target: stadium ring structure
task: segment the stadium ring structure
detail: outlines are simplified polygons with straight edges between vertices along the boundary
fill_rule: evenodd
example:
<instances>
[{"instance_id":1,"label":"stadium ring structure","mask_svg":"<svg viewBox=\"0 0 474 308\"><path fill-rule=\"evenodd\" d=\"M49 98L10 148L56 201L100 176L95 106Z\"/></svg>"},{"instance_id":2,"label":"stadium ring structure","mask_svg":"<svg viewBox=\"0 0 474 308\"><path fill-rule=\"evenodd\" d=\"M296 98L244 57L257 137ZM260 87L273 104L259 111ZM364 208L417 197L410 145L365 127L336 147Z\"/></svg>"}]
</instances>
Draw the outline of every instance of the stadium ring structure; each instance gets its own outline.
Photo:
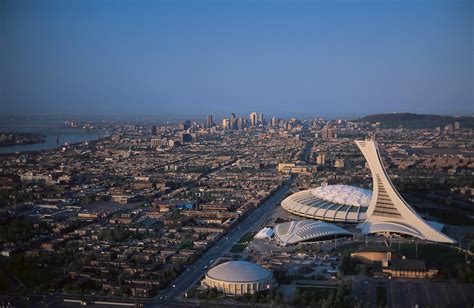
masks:
<instances>
[{"instance_id":1,"label":"stadium ring structure","mask_svg":"<svg viewBox=\"0 0 474 308\"><path fill-rule=\"evenodd\" d=\"M327 221L338 222L342 222L359 223L365 221L367 217L366 213L372 197L371 191L353 186L343 185L325 185L314 189L305 190L295 193L283 200L281 204L284 209L296 215L308 218Z\"/></svg>"},{"instance_id":2,"label":"stadium ring structure","mask_svg":"<svg viewBox=\"0 0 474 308\"><path fill-rule=\"evenodd\" d=\"M344 185L336 185L322 186L314 189L298 192L286 198L281 204L284 209L296 215L314 219L336 222L351 222L356 223L362 234L376 234L386 236L399 235L419 238L428 241L453 244L458 242L442 232L443 226L442 224L426 220L419 215L403 198L393 184L383 164L377 142L371 138L364 140L355 140L356 144L366 160L372 176L372 192L356 187Z\"/></svg>"},{"instance_id":3,"label":"stadium ring structure","mask_svg":"<svg viewBox=\"0 0 474 308\"><path fill-rule=\"evenodd\" d=\"M208 288L214 288L223 293L233 295L241 295L269 289L273 287L273 276L272 272L254 263L243 261L229 261L215 266L206 273L205 278L202 282L202 285Z\"/></svg>"},{"instance_id":4,"label":"stadium ring structure","mask_svg":"<svg viewBox=\"0 0 474 308\"><path fill-rule=\"evenodd\" d=\"M285 246L288 244L295 244L307 241L320 241L331 240L340 237L352 236L351 233L333 224L321 221L305 220L294 221L283 223L276 225L274 229L276 238L280 241L281 245Z\"/></svg>"}]
</instances>

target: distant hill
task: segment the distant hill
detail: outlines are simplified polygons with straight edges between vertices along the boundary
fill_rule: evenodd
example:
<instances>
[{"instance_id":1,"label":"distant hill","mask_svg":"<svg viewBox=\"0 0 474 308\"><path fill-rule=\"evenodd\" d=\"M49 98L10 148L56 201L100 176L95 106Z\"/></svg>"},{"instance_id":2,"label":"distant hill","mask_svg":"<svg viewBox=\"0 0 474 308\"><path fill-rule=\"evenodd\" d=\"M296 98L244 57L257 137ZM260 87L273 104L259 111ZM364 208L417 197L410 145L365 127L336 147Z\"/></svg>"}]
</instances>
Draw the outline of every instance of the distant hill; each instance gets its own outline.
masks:
<instances>
[{"instance_id":1,"label":"distant hill","mask_svg":"<svg viewBox=\"0 0 474 308\"><path fill-rule=\"evenodd\" d=\"M395 113L391 114L379 114L369 115L352 121L355 122L368 122L372 123L381 122L381 127L388 128L398 128L400 125L406 128L430 128L443 127L454 122L458 122L461 124L461 128L474 128L474 116L466 116L458 117L452 116L430 115L407 113Z\"/></svg>"}]
</instances>

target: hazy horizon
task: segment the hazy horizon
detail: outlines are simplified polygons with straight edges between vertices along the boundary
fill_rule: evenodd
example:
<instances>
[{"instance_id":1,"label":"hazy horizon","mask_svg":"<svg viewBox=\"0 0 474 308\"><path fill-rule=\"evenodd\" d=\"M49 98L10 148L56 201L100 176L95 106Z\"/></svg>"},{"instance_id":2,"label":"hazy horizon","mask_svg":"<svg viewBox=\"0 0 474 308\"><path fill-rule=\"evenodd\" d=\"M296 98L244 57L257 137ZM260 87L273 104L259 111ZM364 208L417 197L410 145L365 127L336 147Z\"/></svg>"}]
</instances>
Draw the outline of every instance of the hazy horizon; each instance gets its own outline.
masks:
<instances>
[{"instance_id":1,"label":"hazy horizon","mask_svg":"<svg viewBox=\"0 0 474 308\"><path fill-rule=\"evenodd\" d=\"M152 118L157 117L201 118L211 113L217 118L234 112L239 116L246 116L252 111L264 113L266 117L300 117L355 118L371 114L401 112L426 114L469 115L474 112L473 1L466 0L412 1L275 1L269 2L233 1L225 2L207 1L7 1L0 2L0 41L4 48L0 49L0 103L4 115L15 116L62 115L66 117Z\"/></svg>"},{"instance_id":2,"label":"hazy horizon","mask_svg":"<svg viewBox=\"0 0 474 308\"><path fill-rule=\"evenodd\" d=\"M115 121L122 121L135 123L162 124L167 122L176 123L186 120L197 121L206 121L207 114L190 116L177 114L175 115L89 115L91 116L82 115L0 115L0 119L3 121L1 127L24 127L27 123L36 122L42 123L47 122L62 123L67 120L100 122ZM346 116L314 114L298 115L294 114L286 115L279 115L270 113L264 114L264 118L268 121L274 116L280 119L288 119L295 117L299 119L308 120L315 118L313 117L323 118L327 120L335 120L339 119L346 120L354 120L375 114L369 114L357 116ZM230 117L230 112L223 114L212 114L214 121L220 121L221 119ZM473 117L474 114L460 114L456 115L440 114L428 114L435 115L459 117ZM249 113L235 113L237 117L249 118ZM258 113L259 110L254 111Z\"/></svg>"}]
</instances>

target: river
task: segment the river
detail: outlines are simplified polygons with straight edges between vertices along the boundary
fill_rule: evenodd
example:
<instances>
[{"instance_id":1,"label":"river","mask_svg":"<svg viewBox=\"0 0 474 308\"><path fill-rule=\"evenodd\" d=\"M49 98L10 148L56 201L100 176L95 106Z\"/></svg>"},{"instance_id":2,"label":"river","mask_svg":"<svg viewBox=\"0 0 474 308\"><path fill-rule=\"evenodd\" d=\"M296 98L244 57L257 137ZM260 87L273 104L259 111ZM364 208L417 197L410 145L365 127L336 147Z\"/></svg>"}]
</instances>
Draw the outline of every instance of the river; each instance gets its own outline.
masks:
<instances>
[{"instance_id":1,"label":"river","mask_svg":"<svg viewBox=\"0 0 474 308\"><path fill-rule=\"evenodd\" d=\"M94 131L86 131L77 128L39 127L0 127L0 132L21 132L38 133L46 135L45 142L33 144L17 145L0 147L0 154L6 154L19 152L38 151L57 148L66 144L79 143L87 141L96 140L98 134ZM100 132L100 137L103 137L104 132ZM57 134L59 134L59 142L57 142Z\"/></svg>"}]
</instances>

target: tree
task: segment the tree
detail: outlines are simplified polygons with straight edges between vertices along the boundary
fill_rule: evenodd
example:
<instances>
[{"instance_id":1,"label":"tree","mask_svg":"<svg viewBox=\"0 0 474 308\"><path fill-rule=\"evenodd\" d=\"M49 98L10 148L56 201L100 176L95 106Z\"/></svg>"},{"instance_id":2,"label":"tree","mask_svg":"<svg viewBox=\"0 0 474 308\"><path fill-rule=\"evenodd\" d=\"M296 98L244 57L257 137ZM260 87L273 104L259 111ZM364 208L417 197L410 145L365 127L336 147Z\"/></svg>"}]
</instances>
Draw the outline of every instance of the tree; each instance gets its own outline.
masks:
<instances>
[{"instance_id":1,"label":"tree","mask_svg":"<svg viewBox=\"0 0 474 308\"><path fill-rule=\"evenodd\" d=\"M273 303L277 304L281 304L283 302L283 298L280 292L277 292L274 298Z\"/></svg>"},{"instance_id":2,"label":"tree","mask_svg":"<svg viewBox=\"0 0 474 308\"><path fill-rule=\"evenodd\" d=\"M349 254L345 254L343 257L341 267L343 274L354 274L355 272L356 265Z\"/></svg>"}]
</instances>

